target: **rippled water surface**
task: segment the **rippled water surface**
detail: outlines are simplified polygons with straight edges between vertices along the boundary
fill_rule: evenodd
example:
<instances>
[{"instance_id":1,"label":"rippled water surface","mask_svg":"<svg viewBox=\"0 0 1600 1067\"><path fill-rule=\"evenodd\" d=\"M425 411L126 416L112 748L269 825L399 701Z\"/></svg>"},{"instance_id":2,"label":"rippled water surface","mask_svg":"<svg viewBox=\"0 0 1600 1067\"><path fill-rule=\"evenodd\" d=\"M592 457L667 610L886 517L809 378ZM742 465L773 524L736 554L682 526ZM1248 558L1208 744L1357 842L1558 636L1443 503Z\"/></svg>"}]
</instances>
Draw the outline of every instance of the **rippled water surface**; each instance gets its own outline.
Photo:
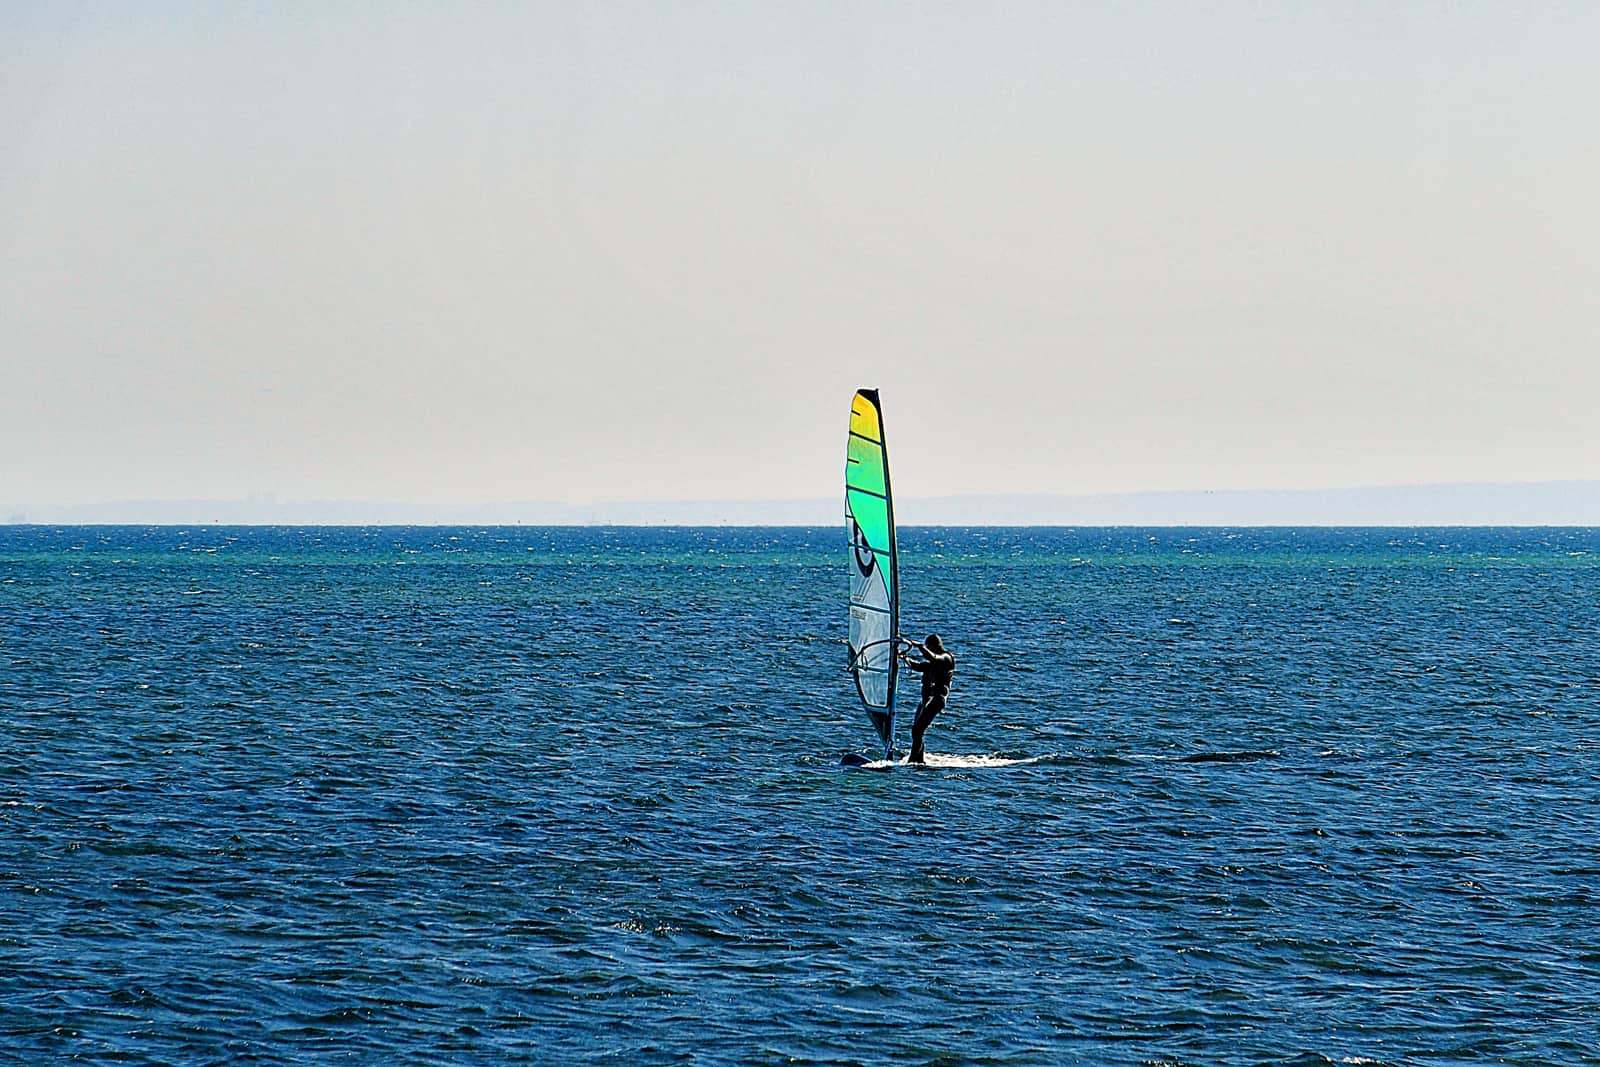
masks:
<instances>
[{"instance_id":1,"label":"rippled water surface","mask_svg":"<svg viewBox=\"0 0 1600 1067\"><path fill-rule=\"evenodd\" d=\"M936 767L875 772L839 768L870 736L844 668L844 534L829 530L8 528L0 536L0 1060L21 1063L939 1063L1038 1064L1595 1063L1600 1010L1600 532L1573 530L903 530L903 605L909 630L943 632L961 664L949 708L929 736Z\"/></svg>"}]
</instances>

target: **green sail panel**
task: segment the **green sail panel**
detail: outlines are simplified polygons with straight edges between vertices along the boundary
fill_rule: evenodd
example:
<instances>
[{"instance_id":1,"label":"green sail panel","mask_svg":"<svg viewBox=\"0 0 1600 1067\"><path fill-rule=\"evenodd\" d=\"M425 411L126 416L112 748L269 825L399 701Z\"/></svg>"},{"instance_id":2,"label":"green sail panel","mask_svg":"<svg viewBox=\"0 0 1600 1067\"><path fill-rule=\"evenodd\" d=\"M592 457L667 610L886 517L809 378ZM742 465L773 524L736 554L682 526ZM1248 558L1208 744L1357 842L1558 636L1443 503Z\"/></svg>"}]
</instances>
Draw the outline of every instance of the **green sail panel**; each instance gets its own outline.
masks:
<instances>
[{"instance_id":1,"label":"green sail panel","mask_svg":"<svg viewBox=\"0 0 1600 1067\"><path fill-rule=\"evenodd\" d=\"M861 389L853 397L845 473L845 514L849 545L850 600L849 605L850 666L864 708L888 754L893 744L895 710L894 706L898 664L899 618L897 554L886 441L877 390Z\"/></svg>"}]
</instances>

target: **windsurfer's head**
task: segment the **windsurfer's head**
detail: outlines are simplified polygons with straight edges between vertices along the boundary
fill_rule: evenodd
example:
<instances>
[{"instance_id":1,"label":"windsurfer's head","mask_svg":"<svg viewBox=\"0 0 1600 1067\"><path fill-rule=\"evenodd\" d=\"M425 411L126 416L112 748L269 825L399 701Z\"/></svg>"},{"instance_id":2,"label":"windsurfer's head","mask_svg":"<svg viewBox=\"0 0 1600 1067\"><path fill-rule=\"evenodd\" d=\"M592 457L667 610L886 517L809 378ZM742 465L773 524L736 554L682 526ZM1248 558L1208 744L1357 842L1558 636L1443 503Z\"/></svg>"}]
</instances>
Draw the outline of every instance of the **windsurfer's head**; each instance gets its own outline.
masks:
<instances>
[{"instance_id":1,"label":"windsurfer's head","mask_svg":"<svg viewBox=\"0 0 1600 1067\"><path fill-rule=\"evenodd\" d=\"M925 644L927 648L935 652L943 653L944 649L940 636L936 633L928 635L926 639Z\"/></svg>"}]
</instances>

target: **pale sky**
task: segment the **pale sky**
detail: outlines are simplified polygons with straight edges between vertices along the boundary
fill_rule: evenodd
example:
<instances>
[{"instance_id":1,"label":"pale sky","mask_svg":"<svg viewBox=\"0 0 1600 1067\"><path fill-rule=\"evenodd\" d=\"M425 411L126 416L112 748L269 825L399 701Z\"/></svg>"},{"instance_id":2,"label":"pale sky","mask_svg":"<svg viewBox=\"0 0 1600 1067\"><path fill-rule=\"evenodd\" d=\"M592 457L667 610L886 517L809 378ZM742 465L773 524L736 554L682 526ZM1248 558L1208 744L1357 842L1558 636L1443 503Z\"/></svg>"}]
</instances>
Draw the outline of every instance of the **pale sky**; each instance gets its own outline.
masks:
<instances>
[{"instance_id":1,"label":"pale sky","mask_svg":"<svg viewBox=\"0 0 1600 1067\"><path fill-rule=\"evenodd\" d=\"M850 396L858 384L882 389L898 490L917 496L1600 479L1600 4L1244 3L29 4L0 5L0 508L116 500L247 496L436 502L819 498L838 493Z\"/></svg>"}]
</instances>

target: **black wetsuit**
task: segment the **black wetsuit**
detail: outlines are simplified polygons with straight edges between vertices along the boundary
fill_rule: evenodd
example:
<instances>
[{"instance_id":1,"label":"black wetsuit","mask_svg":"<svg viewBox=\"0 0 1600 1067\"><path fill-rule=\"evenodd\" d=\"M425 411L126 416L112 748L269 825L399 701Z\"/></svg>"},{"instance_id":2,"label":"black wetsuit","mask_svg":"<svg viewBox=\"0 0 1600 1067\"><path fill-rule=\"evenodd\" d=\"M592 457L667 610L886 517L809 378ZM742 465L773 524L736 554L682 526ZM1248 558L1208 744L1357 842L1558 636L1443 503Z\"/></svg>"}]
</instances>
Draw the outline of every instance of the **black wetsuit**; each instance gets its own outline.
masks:
<instances>
[{"instance_id":1,"label":"black wetsuit","mask_svg":"<svg viewBox=\"0 0 1600 1067\"><path fill-rule=\"evenodd\" d=\"M921 763L924 757L924 736L926 729L946 705L955 668L955 658L946 650L936 654L923 649L926 660L907 659L906 663L912 669L922 674L922 696L914 718L912 730L912 747L908 762Z\"/></svg>"}]
</instances>

